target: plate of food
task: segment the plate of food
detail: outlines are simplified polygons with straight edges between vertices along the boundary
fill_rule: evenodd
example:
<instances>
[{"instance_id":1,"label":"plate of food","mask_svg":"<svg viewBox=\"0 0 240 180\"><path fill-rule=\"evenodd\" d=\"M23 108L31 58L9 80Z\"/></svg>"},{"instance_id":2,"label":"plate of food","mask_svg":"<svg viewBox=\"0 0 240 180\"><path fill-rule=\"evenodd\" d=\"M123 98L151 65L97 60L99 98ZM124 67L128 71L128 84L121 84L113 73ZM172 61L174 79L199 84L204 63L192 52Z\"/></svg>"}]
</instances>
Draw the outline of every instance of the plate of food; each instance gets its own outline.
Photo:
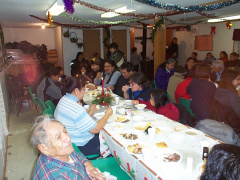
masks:
<instances>
[{"instance_id":1,"label":"plate of food","mask_svg":"<svg viewBox=\"0 0 240 180\"><path fill-rule=\"evenodd\" d=\"M143 110L146 106L145 104L139 104L134 106L139 110Z\"/></svg>"},{"instance_id":2,"label":"plate of food","mask_svg":"<svg viewBox=\"0 0 240 180\"><path fill-rule=\"evenodd\" d=\"M92 116L94 117L98 120L100 120L105 114L105 112L100 112L102 113L96 113Z\"/></svg>"},{"instance_id":3,"label":"plate of food","mask_svg":"<svg viewBox=\"0 0 240 180\"><path fill-rule=\"evenodd\" d=\"M127 118L127 116L123 115L119 116L117 116L115 120L116 122L125 123L130 122L130 119Z\"/></svg>"},{"instance_id":4,"label":"plate of food","mask_svg":"<svg viewBox=\"0 0 240 180\"><path fill-rule=\"evenodd\" d=\"M142 133L141 133L138 131L132 131L128 130L130 131L125 131L120 133L120 135L123 139L128 140L132 140L130 141L134 140L132 141L138 140L142 137Z\"/></svg>"},{"instance_id":5,"label":"plate of food","mask_svg":"<svg viewBox=\"0 0 240 180\"><path fill-rule=\"evenodd\" d=\"M137 116L138 115L142 114L144 112L142 111L135 110L131 112L133 113L133 114Z\"/></svg>"},{"instance_id":6,"label":"plate of food","mask_svg":"<svg viewBox=\"0 0 240 180\"><path fill-rule=\"evenodd\" d=\"M182 132L187 136L187 137L195 139L195 138L200 137L204 134L200 131L193 129L187 129Z\"/></svg>"},{"instance_id":7,"label":"plate of food","mask_svg":"<svg viewBox=\"0 0 240 180\"><path fill-rule=\"evenodd\" d=\"M173 131L173 129L169 127L163 127L165 126L161 127L155 128L156 130L156 134L159 135L167 135L172 133Z\"/></svg>"},{"instance_id":8,"label":"plate of food","mask_svg":"<svg viewBox=\"0 0 240 180\"><path fill-rule=\"evenodd\" d=\"M183 158L182 154L179 152L175 150L168 148L158 148L158 150L154 153L157 155L157 159L158 158L164 163L181 163L181 162Z\"/></svg>"},{"instance_id":9,"label":"plate of food","mask_svg":"<svg viewBox=\"0 0 240 180\"><path fill-rule=\"evenodd\" d=\"M142 130L145 131L150 125L151 127L151 123L147 122L149 123L145 122L141 122L143 123L136 123L134 124L134 128L138 130Z\"/></svg>"},{"instance_id":10,"label":"plate of food","mask_svg":"<svg viewBox=\"0 0 240 180\"><path fill-rule=\"evenodd\" d=\"M122 130L124 126L124 124L120 123L116 123L113 125L113 129L116 130Z\"/></svg>"},{"instance_id":11,"label":"plate of food","mask_svg":"<svg viewBox=\"0 0 240 180\"><path fill-rule=\"evenodd\" d=\"M141 142L134 142L136 143L131 143L126 146L125 148L128 153L136 155L141 155L142 153L142 148L146 147L150 147L149 146L147 143Z\"/></svg>"},{"instance_id":12,"label":"plate of food","mask_svg":"<svg viewBox=\"0 0 240 180\"><path fill-rule=\"evenodd\" d=\"M132 100L125 100L122 102L126 105L132 105Z\"/></svg>"}]
</instances>

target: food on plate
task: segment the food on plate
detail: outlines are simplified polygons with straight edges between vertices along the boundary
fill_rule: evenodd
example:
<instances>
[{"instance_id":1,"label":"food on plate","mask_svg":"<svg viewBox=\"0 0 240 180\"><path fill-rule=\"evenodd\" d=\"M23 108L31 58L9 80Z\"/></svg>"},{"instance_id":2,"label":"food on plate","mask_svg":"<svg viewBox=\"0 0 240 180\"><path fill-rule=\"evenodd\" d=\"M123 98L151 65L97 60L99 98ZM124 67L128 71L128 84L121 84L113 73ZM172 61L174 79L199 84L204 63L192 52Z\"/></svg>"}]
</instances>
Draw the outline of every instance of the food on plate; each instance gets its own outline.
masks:
<instances>
[{"instance_id":1,"label":"food on plate","mask_svg":"<svg viewBox=\"0 0 240 180\"><path fill-rule=\"evenodd\" d=\"M178 153L175 153L171 154L165 154L164 157L164 161L167 162L178 162L180 159L180 155L176 154Z\"/></svg>"},{"instance_id":2,"label":"food on plate","mask_svg":"<svg viewBox=\"0 0 240 180\"><path fill-rule=\"evenodd\" d=\"M135 126L135 129L140 130L146 130L150 125L151 127L151 123L147 123L145 127L143 126Z\"/></svg>"},{"instance_id":3,"label":"food on plate","mask_svg":"<svg viewBox=\"0 0 240 180\"><path fill-rule=\"evenodd\" d=\"M141 111L135 111L137 110L131 112L135 115L138 115L142 113Z\"/></svg>"},{"instance_id":4,"label":"food on plate","mask_svg":"<svg viewBox=\"0 0 240 180\"><path fill-rule=\"evenodd\" d=\"M178 131L186 129L188 127L181 125L179 125L175 127L175 131Z\"/></svg>"},{"instance_id":5,"label":"food on plate","mask_svg":"<svg viewBox=\"0 0 240 180\"><path fill-rule=\"evenodd\" d=\"M100 106L98 105L96 105L96 109L99 110L100 108Z\"/></svg>"},{"instance_id":6,"label":"food on plate","mask_svg":"<svg viewBox=\"0 0 240 180\"><path fill-rule=\"evenodd\" d=\"M156 134L160 134L161 132L162 131L158 128L156 128Z\"/></svg>"},{"instance_id":7,"label":"food on plate","mask_svg":"<svg viewBox=\"0 0 240 180\"><path fill-rule=\"evenodd\" d=\"M167 144L164 142L159 142L161 143L156 143L156 146L160 148L168 148Z\"/></svg>"},{"instance_id":8,"label":"food on plate","mask_svg":"<svg viewBox=\"0 0 240 180\"><path fill-rule=\"evenodd\" d=\"M191 131L184 132L188 135L197 135L197 133L192 131Z\"/></svg>"},{"instance_id":9,"label":"food on plate","mask_svg":"<svg viewBox=\"0 0 240 180\"><path fill-rule=\"evenodd\" d=\"M142 149L144 146L137 143L135 144L131 145L130 144L127 148L130 153L138 154L141 154L142 153Z\"/></svg>"},{"instance_id":10,"label":"food on plate","mask_svg":"<svg viewBox=\"0 0 240 180\"><path fill-rule=\"evenodd\" d=\"M122 135L123 138L130 140L134 140L138 139L138 136L137 135L132 133L128 134L129 133L125 133L123 134L119 134Z\"/></svg>"},{"instance_id":11,"label":"food on plate","mask_svg":"<svg viewBox=\"0 0 240 180\"><path fill-rule=\"evenodd\" d=\"M126 117L122 115L123 116L118 116L117 119L118 122L122 122L122 121L126 120Z\"/></svg>"},{"instance_id":12,"label":"food on plate","mask_svg":"<svg viewBox=\"0 0 240 180\"><path fill-rule=\"evenodd\" d=\"M123 121L120 123L125 123L130 121L131 120L127 119Z\"/></svg>"}]
</instances>

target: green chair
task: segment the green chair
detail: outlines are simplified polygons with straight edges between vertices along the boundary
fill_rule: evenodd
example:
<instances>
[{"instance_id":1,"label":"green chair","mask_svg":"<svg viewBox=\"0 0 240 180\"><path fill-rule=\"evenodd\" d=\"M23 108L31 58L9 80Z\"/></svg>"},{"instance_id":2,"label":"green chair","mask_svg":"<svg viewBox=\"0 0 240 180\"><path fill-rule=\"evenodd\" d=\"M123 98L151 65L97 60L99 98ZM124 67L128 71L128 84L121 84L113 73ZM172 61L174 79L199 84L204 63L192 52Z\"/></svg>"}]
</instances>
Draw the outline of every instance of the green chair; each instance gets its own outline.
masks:
<instances>
[{"instance_id":1,"label":"green chair","mask_svg":"<svg viewBox=\"0 0 240 180\"><path fill-rule=\"evenodd\" d=\"M153 88L156 89L157 89L155 80L153 80L152 85Z\"/></svg>"},{"instance_id":2,"label":"green chair","mask_svg":"<svg viewBox=\"0 0 240 180\"><path fill-rule=\"evenodd\" d=\"M52 109L54 112L56 107L51 100L47 100L45 103L46 107Z\"/></svg>"},{"instance_id":3,"label":"green chair","mask_svg":"<svg viewBox=\"0 0 240 180\"><path fill-rule=\"evenodd\" d=\"M195 117L195 115L192 111L190 107L191 101L190 99L186 99L181 97L179 97L179 104L180 104L186 107L189 112L190 112L191 116Z\"/></svg>"},{"instance_id":4,"label":"green chair","mask_svg":"<svg viewBox=\"0 0 240 180\"><path fill-rule=\"evenodd\" d=\"M39 104L37 100L35 99L37 98L35 94L32 93L32 87L28 86L30 87L27 87L27 89L30 95L33 102L36 106L36 111L34 117L35 118L37 116L39 108Z\"/></svg>"},{"instance_id":5,"label":"green chair","mask_svg":"<svg viewBox=\"0 0 240 180\"><path fill-rule=\"evenodd\" d=\"M40 97L37 97L37 100L42 110L43 113L46 109L48 109L43 101Z\"/></svg>"},{"instance_id":6,"label":"green chair","mask_svg":"<svg viewBox=\"0 0 240 180\"><path fill-rule=\"evenodd\" d=\"M94 159L101 156L100 154L92 154L94 155L89 155L85 157L90 160L93 159ZM74 144L76 143L72 143L72 145L75 151L78 153L80 152L79 148Z\"/></svg>"},{"instance_id":7,"label":"green chair","mask_svg":"<svg viewBox=\"0 0 240 180\"><path fill-rule=\"evenodd\" d=\"M122 170L114 157L110 157L106 158L101 158L93 160L91 160L92 163L94 167L96 167L102 172L107 171L105 172L109 172L112 175L116 177L117 177L117 179L131 180L132 179L126 172ZM78 154L80 151L74 143L72 143L74 149Z\"/></svg>"},{"instance_id":8,"label":"green chair","mask_svg":"<svg viewBox=\"0 0 240 180\"><path fill-rule=\"evenodd\" d=\"M169 99L172 104L173 102L173 101L168 92L166 92Z\"/></svg>"},{"instance_id":9,"label":"green chair","mask_svg":"<svg viewBox=\"0 0 240 180\"><path fill-rule=\"evenodd\" d=\"M42 112L42 115L47 115L54 116L54 111L51 109L49 108L45 110Z\"/></svg>"}]
</instances>

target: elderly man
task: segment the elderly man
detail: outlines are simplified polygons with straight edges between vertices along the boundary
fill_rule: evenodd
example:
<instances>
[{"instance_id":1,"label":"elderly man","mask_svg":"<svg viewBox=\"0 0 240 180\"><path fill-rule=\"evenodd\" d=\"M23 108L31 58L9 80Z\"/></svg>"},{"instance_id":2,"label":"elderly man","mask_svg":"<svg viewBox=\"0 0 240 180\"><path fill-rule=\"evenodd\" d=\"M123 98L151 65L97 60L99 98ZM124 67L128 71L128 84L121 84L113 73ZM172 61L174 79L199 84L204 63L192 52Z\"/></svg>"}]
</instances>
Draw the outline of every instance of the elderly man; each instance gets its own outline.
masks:
<instances>
[{"instance_id":1,"label":"elderly man","mask_svg":"<svg viewBox=\"0 0 240 180\"><path fill-rule=\"evenodd\" d=\"M215 62L214 60L212 64L213 72L216 73L217 77L216 82L220 82L222 73L224 72L224 64L222 60L215 60Z\"/></svg>"},{"instance_id":2,"label":"elderly man","mask_svg":"<svg viewBox=\"0 0 240 180\"><path fill-rule=\"evenodd\" d=\"M94 168L91 162L87 160L85 156L81 153L76 153L73 148L71 143L71 139L65 127L58 121L54 119L47 117L39 116L33 126L31 141L34 145L36 145L41 153L39 157L34 171L33 178L35 180L42 179L40 180L51 179L75 179L90 180L88 179L104 180L105 178L100 171L96 168Z\"/></svg>"}]
</instances>

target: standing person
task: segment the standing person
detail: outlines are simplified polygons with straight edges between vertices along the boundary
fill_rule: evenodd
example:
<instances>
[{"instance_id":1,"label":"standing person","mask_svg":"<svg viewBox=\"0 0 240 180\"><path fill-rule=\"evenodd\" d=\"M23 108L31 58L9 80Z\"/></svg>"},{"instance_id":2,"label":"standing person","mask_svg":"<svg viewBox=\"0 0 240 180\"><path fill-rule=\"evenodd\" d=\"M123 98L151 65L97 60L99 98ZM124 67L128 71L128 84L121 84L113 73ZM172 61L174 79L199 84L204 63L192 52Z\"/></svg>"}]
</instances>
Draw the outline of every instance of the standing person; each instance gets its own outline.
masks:
<instances>
[{"instance_id":1,"label":"standing person","mask_svg":"<svg viewBox=\"0 0 240 180\"><path fill-rule=\"evenodd\" d=\"M41 98L43 101L44 102L48 100L51 100L56 106L61 97L65 94L64 89L63 87L59 87L56 85L56 81L57 83L59 79L59 71L54 67L52 67L48 69L47 68L46 75L42 80L38 86L37 89L37 96Z\"/></svg>"},{"instance_id":2,"label":"standing person","mask_svg":"<svg viewBox=\"0 0 240 180\"><path fill-rule=\"evenodd\" d=\"M137 54L137 48L135 47L133 47L131 51L131 56L130 61L133 65L134 67L134 71L137 72L138 72L140 61L140 56L141 55Z\"/></svg>"},{"instance_id":3,"label":"standing person","mask_svg":"<svg viewBox=\"0 0 240 180\"><path fill-rule=\"evenodd\" d=\"M104 88L106 88L110 86L114 86L116 83L118 79L121 74L117 69L117 67L114 61L112 60L106 60L104 64L104 68L105 72L103 73L98 72L95 79L94 80L94 84L98 86L101 85L102 81L102 76L104 80Z\"/></svg>"},{"instance_id":4,"label":"standing person","mask_svg":"<svg viewBox=\"0 0 240 180\"><path fill-rule=\"evenodd\" d=\"M64 126L58 121L54 119L47 117L40 116L36 120L32 128L31 141L34 146L36 146L41 153L38 158L38 160L34 169L33 178L31 179L35 180L66 179L75 179L88 180L93 179L100 180L104 180L105 178L101 172L96 168L94 168L91 162L86 158L82 152L77 153L73 148L69 134Z\"/></svg>"},{"instance_id":5,"label":"standing person","mask_svg":"<svg viewBox=\"0 0 240 180\"><path fill-rule=\"evenodd\" d=\"M178 38L174 37L171 43L168 48L168 50L167 50L170 57L172 57L174 53L176 54L174 55L177 59L178 55L178 48L177 39Z\"/></svg>"},{"instance_id":6,"label":"standing person","mask_svg":"<svg viewBox=\"0 0 240 180\"><path fill-rule=\"evenodd\" d=\"M232 52L230 55L230 60L229 60L225 62L224 63L225 68L229 68L234 70L236 67L240 67L240 60L238 58L239 56L240 55L235 52Z\"/></svg>"},{"instance_id":7,"label":"standing person","mask_svg":"<svg viewBox=\"0 0 240 180\"><path fill-rule=\"evenodd\" d=\"M228 56L226 52L225 51L221 51L220 54L220 56L218 60L222 60L224 62L228 61Z\"/></svg>"},{"instance_id":8,"label":"standing person","mask_svg":"<svg viewBox=\"0 0 240 180\"><path fill-rule=\"evenodd\" d=\"M197 123L201 120L210 118L211 114L211 111L210 102L213 98L215 94L216 88L216 87L213 82L209 81L210 78L211 68L209 65L205 65L203 64L196 67L195 75L197 77L193 79L187 88L187 94L190 94L191 98L191 106L192 111L196 116Z\"/></svg>"},{"instance_id":9,"label":"standing person","mask_svg":"<svg viewBox=\"0 0 240 180\"><path fill-rule=\"evenodd\" d=\"M121 74L122 74L118 79L115 85L114 86L110 86L106 89L111 90L116 94L121 97L125 97L123 95L122 87L126 85L129 85L129 80L130 76L134 73L134 67L132 63L128 62L124 62L121 66Z\"/></svg>"},{"instance_id":10,"label":"standing person","mask_svg":"<svg viewBox=\"0 0 240 180\"><path fill-rule=\"evenodd\" d=\"M170 77L174 74L174 68L176 61L174 59L170 58L169 59L158 67L156 73L155 78L155 82L158 89L162 89L166 91L167 91L167 88Z\"/></svg>"},{"instance_id":11,"label":"standing person","mask_svg":"<svg viewBox=\"0 0 240 180\"><path fill-rule=\"evenodd\" d=\"M70 68L71 66L71 75L74 76L78 73L77 71L79 70L80 66L84 65L88 67L89 67L89 63L87 59L84 58L84 56L83 52L78 52L75 59L71 61Z\"/></svg>"},{"instance_id":12,"label":"standing person","mask_svg":"<svg viewBox=\"0 0 240 180\"><path fill-rule=\"evenodd\" d=\"M108 59L113 60L115 63L117 67L119 67L123 64L124 60L124 54L120 51L118 49L118 44L116 43L111 43L109 47L110 49L110 53L111 53Z\"/></svg>"},{"instance_id":13,"label":"standing person","mask_svg":"<svg viewBox=\"0 0 240 180\"><path fill-rule=\"evenodd\" d=\"M57 106L54 115L55 119L57 119L65 126L69 133L71 137L73 142L77 145L81 152L86 155L95 154L100 154L100 147L99 134L100 130L104 127L108 119L112 114L112 110L110 106L106 111L103 117L97 122L94 121L92 117L91 117L96 110L96 105L92 105L88 113L83 106L78 101L82 101L85 91L85 83L80 75L79 77L73 77L67 80L65 88L66 88L66 95L62 97Z\"/></svg>"}]
</instances>

